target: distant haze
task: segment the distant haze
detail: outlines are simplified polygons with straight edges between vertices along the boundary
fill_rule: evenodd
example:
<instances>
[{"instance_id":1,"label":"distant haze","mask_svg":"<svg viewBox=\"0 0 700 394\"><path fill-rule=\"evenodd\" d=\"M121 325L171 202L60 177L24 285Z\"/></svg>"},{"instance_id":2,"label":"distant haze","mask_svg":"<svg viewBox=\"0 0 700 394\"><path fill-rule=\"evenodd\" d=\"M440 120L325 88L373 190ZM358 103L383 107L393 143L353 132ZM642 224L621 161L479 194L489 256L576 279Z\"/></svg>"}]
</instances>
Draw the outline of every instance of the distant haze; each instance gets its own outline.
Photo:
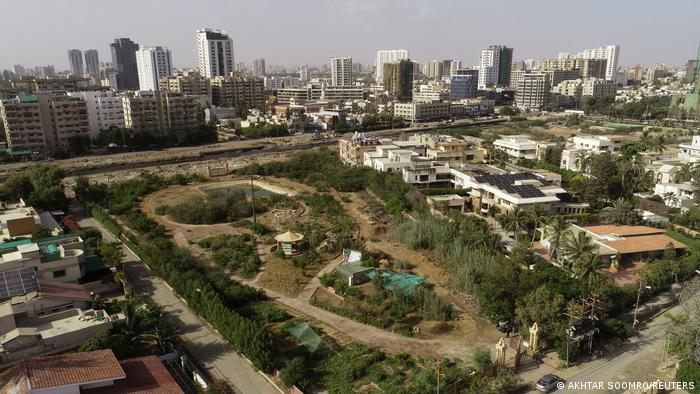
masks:
<instances>
[{"instance_id":1,"label":"distant haze","mask_svg":"<svg viewBox=\"0 0 700 394\"><path fill-rule=\"evenodd\" d=\"M373 64L377 49L408 49L412 59L422 62L431 59L462 59L465 66L476 65L480 49L492 44L504 44L515 48L514 59L554 57L561 51L574 51L610 44L619 44L621 48L619 65L664 63L668 65L682 65L697 54L699 33L700 0L670 0L662 2L646 0L590 0L586 2L571 2L559 0L504 1L442 0L427 1L401 0L123 0L116 1L84 0L5 1L0 7L0 70L16 63L31 66L54 64L58 70L68 68L66 51L71 48L98 50L102 62L111 60L108 44L116 37L127 37L144 46L162 45L171 49L174 64L178 67L194 67L196 60L195 29L208 27L226 30L234 39L235 61L250 64L253 58L265 58L267 65L317 65L327 63L332 56L352 56L354 62Z\"/></svg>"}]
</instances>

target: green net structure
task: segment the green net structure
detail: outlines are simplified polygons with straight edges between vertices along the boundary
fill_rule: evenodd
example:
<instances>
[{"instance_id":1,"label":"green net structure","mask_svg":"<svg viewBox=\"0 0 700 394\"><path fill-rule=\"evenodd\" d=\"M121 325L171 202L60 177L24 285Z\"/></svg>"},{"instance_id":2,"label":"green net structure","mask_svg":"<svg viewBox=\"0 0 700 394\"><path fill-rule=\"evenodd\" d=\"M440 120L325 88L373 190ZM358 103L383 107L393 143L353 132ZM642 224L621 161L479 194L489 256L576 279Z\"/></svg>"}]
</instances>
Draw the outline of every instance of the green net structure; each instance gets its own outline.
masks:
<instances>
[{"instance_id":1,"label":"green net structure","mask_svg":"<svg viewBox=\"0 0 700 394\"><path fill-rule=\"evenodd\" d=\"M405 295L409 295L413 293L417 287L427 285L427 281L423 277L406 273L397 273L388 270L380 272L374 271L367 274L373 280L377 275L381 278L384 288L388 289L397 294Z\"/></svg>"},{"instance_id":2,"label":"green net structure","mask_svg":"<svg viewBox=\"0 0 700 394\"><path fill-rule=\"evenodd\" d=\"M321 337L311 328L307 322L302 322L287 329L287 332L297 340L301 344L306 347L307 350L312 353L316 351L319 347L323 343Z\"/></svg>"}]
</instances>

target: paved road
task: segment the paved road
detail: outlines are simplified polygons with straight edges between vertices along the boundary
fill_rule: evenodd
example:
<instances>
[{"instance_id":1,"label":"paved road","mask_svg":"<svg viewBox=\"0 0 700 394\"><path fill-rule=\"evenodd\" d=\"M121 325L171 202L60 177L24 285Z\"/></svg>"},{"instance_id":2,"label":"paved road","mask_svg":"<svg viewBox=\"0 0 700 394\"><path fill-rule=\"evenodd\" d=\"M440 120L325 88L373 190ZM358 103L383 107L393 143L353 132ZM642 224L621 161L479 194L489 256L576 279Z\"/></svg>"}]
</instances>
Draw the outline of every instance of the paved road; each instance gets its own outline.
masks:
<instances>
[{"instance_id":1,"label":"paved road","mask_svg":"<svg viewBox=\"0 0 700 394\"><path fill-rule=\"evenodd\" d=\"M560 376L570 383L601 382L602 388L580 386L576 388L572 387L556 391L556 393L612 393L637 392L607 387L610 382L652 382L658 379L665 381L673 381L673 368L666 368L659 371L664 345L666 331L670 325L670 320L663 314L646 323L636 336L626 344L610 353L606 357L566 369L555 368L550 365L557 361L546 362L551 366L543 365L535 370L520 374L522 379L529 382L534 382L546 373L554 373ZM682 311L680 306L675 306L668 311L672 313L678 313Z\"/></svg>"},{"instance_id":2,"label":"paved road","mask_svg":"<svg viewBox=\"0 0 700 394\"><path fill-rule=\"evenodd\" d=\"M186 304L176 297L165 283L149 271L137 257L122 245L125 255L125 269L130 281L137 291L146 295L155 303L163 307L165 311L171 315L174 321L180 328L182 333L180 337L187 348L200 364L205 367L210 375L228 382L239 393L279 394L281 392L267 381L247 360L240 356L222 337L195 314L187 308ZM117 241L112 234L92 218L81 218L77 223L82 227L96 227L103 233L103 238L109 241Z\"/></svg>"}]
</instances>

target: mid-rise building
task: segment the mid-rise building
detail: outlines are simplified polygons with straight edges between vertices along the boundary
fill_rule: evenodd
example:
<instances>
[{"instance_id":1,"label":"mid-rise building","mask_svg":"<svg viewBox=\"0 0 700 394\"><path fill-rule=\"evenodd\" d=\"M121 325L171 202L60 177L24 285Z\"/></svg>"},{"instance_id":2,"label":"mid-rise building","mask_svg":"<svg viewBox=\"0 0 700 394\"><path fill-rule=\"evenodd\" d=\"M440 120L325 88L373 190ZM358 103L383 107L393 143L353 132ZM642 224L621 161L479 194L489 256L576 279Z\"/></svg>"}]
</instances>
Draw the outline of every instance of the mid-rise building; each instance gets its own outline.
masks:
<instances>
[{"instance_id":1,"label":"mid-rise building","mask_svg":"<svg viewBox=\"0 0 700 394\"><path fill-rule=\"evenodd\" d=\"M214 105L225 107L237 107L242 101L250 108L258 108L265 102L264 89L264 82L262 78L254 77L250 78L238 76L218 76L211 79L212 93L212 100Z\"/></svg>"},{"instance_id":2,"label":"mid-rise building","mask_svg":"<svg viewBox=\"0 0 700 394\"><path fill-rule=\"evenodd\" d=\"M224 31L205 28L197 31L198 65L200 74L209 78L213 78L219 76L226 76L234 72L234 58L233 41Z\"/></svg>"},{"instance_id":3,"label":"mid-rise building","mask_svg":"<svg viewBox=\"0 0 700 394\"><path fill-rule=\"evenodd\" d=\"M429 121L449 118L451 103L449 102L433 101L435 102L398 102L394 103L394 116L402 118L411 121Z\"/></svg>"},{"instance_id":4,"label":"mid-rise building","mask_svg":"<svg viewBox=\"0 0 700 394\"><path fill-rule=\"evenodd\" d=\"M68 95L72 97L78 97L85 101L88 115L89 131L89 135L92 140L97 139L101 131L114 127L121 128L125 127L122 98L111 92L99 91L84 91L80 92L69 92Z\"/></svg>"},{"instance_id":5,"label":"mid-rise building","mask_svg":"<svg viewBox=\"0 0 700 394\"><path fill-rule=\"evenodd\" d=\"M265 59L254 59L253 62L253 66L252 73L253 71L253 76L258 76L262 77L266 74Z\"/></svg>"},{"instance_id":6,"label":"mid-rise building","mask_svg":"<svg viewBox=\"0 0 700 394\"><path fill-rule=\"evenodd\" d=\"M98 79L100 74L100 67L98 51L94 49L89 49L84 52L85 61L86 69L86 73L95 79Z\"/></svg>"},{"instance_id":7,"label":"mid-rise building","mask_svg":"<svg viewBox=\"0 0 700 394\"><path fill-rule=\"evenodd\" d=\"M173 74L160 79L160 88L169 92L176 93L188 96L206 96L211 104L212 94L210 79L201 75L197 70L181 70Z\"/></svg>"},{"instance_id":8,"label":"mid-rise building","mask_svg":"<svg viewBox=\"0 0 700 394\"><path fill-rule=\"evenodd\" d=\"M136 58L136 53L139 49L139 45L128 38L117 38L110 46L112 54L112 66L116 71L116 86L112 86L113 89L122 90L139 90L138 70Z\"/></svg>"},{"instance_id":9,"label":"mid-rise building","mask_svg":"<svg viewBox=\"0 0 700 394\"><path fill-rule=\"evenodd\" d=\"M335 57L331 58L331 86L352 86L354 83L352 62L352 58L348 56L342 57Z\"/></svg>"},{"instance_id":10,"label":"mid-rise building","mask_svg":"<svg viewBox=\"0 0 700 394\"><path fill-rule=\"evenodd\" d=\"M0 102L0 113L5 129L9 149L13 151L33 150L44 151L52 151L70 148L71 137L89 136L89 127L86 104L82 99L69 97L65 93L39 92L39 95L21 96Z\"/></svg>"},{"instance_id":11,"label":"mid-rise building","mask_svg":"<svg viewBox=\"0 0 700 394\"><path fill-rule=\"evenodd\" d=\"M137 132L144 132L153 134L162 137L165 133L186 131L197 126L199 122L198 117L198 96L187 96L174 93L161 93L157 91L139 91L123 95L122 99L124 114L125 127L132 129Z\"/></svg>"},{"instance_id":12,"label":"mid-rise building","mask_svg":"<svg viewBox=\"0 0 700 394\"><path fill-rule=\"evenodd\" d=\"M159 90L159 83L160 79L172 75L172 67L171 54L169 49L158 46L152 47L147 47L141 46L136 53L139 85L141 91L155 90Z\"/></svg>"},{"instance_id":13,"label":"mid-rise building","mask_svg":"<svg viewBox=\"0 0 700 394\"><path fill-rule=\"evenodd\" d=\"M478 82L477 78L472 75L453 75L450 79L450 100L458 100L476 97Z\"/></svg>"},{"instance_id":14,"label":"mid-rise building","mask_svg":"<svg viewBox=\"0 0 700 394\"><path fill-rule=\"evenodd\" d=\"M387 63L392 63L397 62L402 60L406 60L409 58L409 54L407 50L399 49L401 50L381 50L377 51L375 74L376 72L376 82L380 83L384 82L384 65Z\"/></svg>"},{"instance_id":15,"label":"mid-rise building","mask_svg":"<svg viewBox=\"0 0 700 394\"><path fill-rule=\"evenodd\" d=\"M549 74L542 72L527 72L522 75L522 79L517 83L515 101L517 107L523 110L541 110L547 105L549 96L550 86Z\"/></svg>"},{"instance_id":16,"label":"mid-rise building","mask_svg":"<svg viewBox=\"0 0 700 394\"><path fill-rule=\"evenodd\" d=\"M68 57L71 75L78 76L83 76L84 72L84 67L82 51L78 49L72 49L68 51Z\"/></svg>"},{"instance_id":17,"label":"mid-rise building","mask_svg":"<svg viewBox=\"0 0 700 394\"><path fill-rule=\"evenodd\" d=\"M384 88L392 99L399 101L410 101L412 98L413 85L414 69L413 62L407 59L391 63L384 63L384 69L383 73L384 83Z\"/></svg>"},{"instance_id":18,"label":"mid-rise building","mask_svg":"<svg viewBox=\"0 0 700 394\"><path fill-rule=\"evenodd\" d=\"M538 70L542 71L561 70L578 70L579 73L578 78L605 78L607 67L607 59L594 59L572 58L568 58L564 59L541 59L538 63Z\"/></svg>"}]
</instances>

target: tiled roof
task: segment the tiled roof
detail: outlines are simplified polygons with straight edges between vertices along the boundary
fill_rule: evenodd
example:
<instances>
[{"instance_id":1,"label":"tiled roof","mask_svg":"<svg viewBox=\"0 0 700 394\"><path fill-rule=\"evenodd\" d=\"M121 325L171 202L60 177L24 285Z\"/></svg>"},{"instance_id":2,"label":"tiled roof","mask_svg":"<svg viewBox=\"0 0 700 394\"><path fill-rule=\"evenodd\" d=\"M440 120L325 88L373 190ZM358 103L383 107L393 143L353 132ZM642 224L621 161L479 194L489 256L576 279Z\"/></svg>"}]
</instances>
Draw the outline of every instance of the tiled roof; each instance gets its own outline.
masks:
<instances>
[{"instance_id":1,"label":"tiled roof","mask_svg":"<svg viewBox=\"0 0 700 394\"><path fill-rule=\"evenodd\" d=\"M597 226L590 226L584 227L585 230L598 235L609 234L625 237L626 236L634 236L654 234L660 234L664 233L664 230L646 226L622 225L599 225Z\"/></svg>"},{"instance_id":2,"label":"tiled roof","mask_svg":"<svg viewBox=\"0 0 700 394\"><path fill-rule=\"evenodd\" d=\"M621 240L604 242L605 244L612 248L617 250L621 254L635 253L661 251L665 250L667 245L671 243L675 249L682 249L687 247L684 244L671 238L664 234L654 234L650 235L646 235L636 236Z\"/></svg>"},{"instance_id":3,"label":"tiled roof","mask_svg":"<svg viewBox=\"0 0 700 394\"><path fill-rule=\"evenodd\" d=\"M82 394L184 394L176 382L162 363L156 356L146 356L148 357L134 358L120 361L121 366L126 374L126 379L116 381L114 385L91 389L82 390Z\"/></svg>"},{"instance_id":4,"label":"tiled roof","mask_svg":"<svg viewBox=\"0 0 700 394\"><path fill-rule=\"evenodd\" d=\"M39 280L40 292L42 296L46 297L71 300L86 301L90 301L91 299L89 292L81 285L77 284L65 283L53 281Z\"/></svg>"},{"instance_id":5,"label":"tiled roof","mask_svg":"<svg viewBox=\"0 0 700 394\"><path fill-rule=\"evenodd\" d=\"M111 350L97 350L99 351L73 353L51 356L34 358L23 361L20 365L29 380L31 390L43 389L67 385L76 385L118 379L122 379L127 376Z\"/></svg>"}]
</instances>

